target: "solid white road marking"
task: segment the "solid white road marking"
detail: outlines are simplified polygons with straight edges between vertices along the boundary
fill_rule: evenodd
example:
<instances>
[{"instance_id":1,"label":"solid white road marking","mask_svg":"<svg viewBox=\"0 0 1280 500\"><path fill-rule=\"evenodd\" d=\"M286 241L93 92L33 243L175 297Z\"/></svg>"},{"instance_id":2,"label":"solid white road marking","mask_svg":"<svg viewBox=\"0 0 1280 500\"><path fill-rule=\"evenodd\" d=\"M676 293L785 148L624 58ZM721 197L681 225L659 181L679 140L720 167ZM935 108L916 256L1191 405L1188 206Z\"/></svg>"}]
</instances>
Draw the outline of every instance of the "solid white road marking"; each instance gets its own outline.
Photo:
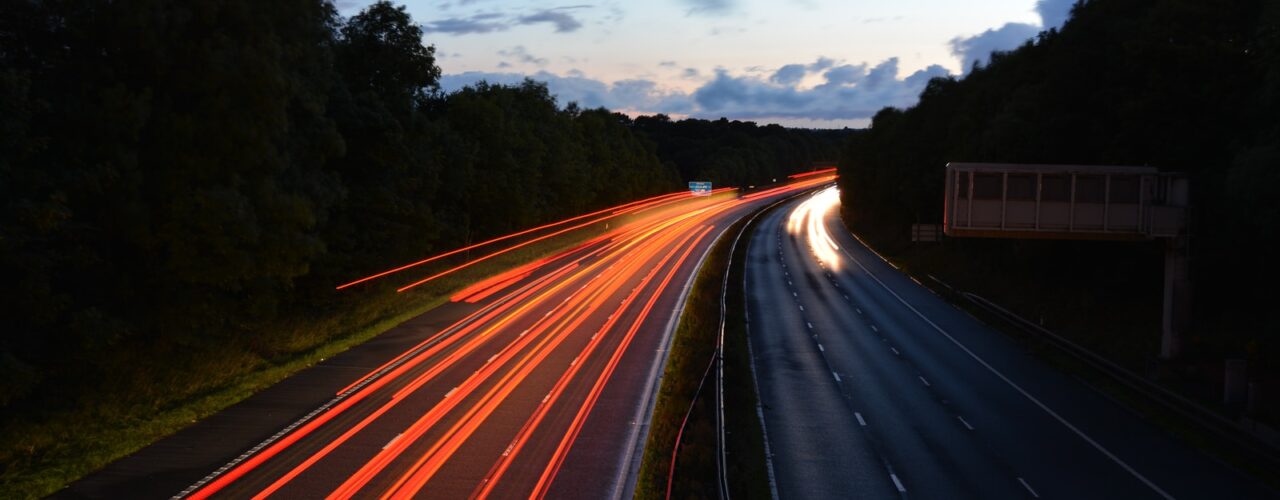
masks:
<instances>
[{"instance_id":1,"label":"solid white road marking","mask_svg":"<svg viewBox=\"0 0 1280 500\"><path fill-rule=\"evenodd\" d=\"M988 363L927 317L890 288L846 249L841 249L847 256L870 277L898 301L969 356L1012 388L1100 452L1162 497L1170 500L1174 500L1173 496L1166 492L1128 464L1042 402ZM894 265L882 257L880 258L896 269Z\"/></svg>"},{"instance_id":2,"label":"solid white road marking","mask_svg":"<svg viewBox=\"0 0 1280 500\"><path fill-rule=\"evenodd\" d=\"M1039 498L1039 496L1033 488L1022 478L1018 477L1017 479L1028 491L1034 498Z\"/></svg>"},{"instance_id":3,"label":"solid white road marking","mask_svg":"<svg viewBox=\"0 0 1280 500\"><path fill-rule=\"evenodd\" d=\"M906 490L902 483L896 475L891 473L890 476L895 485L896 489L901 493L905 493Z\"/></svg>"},{"instance_id":4,"label":"solid white road marking","mask_svg":"<svg viewBox=\"0 0 1280 500\"><path fill-rule=\"evenodd\" d=\"M865 427L867 425L866 422L863 417L859 412L855 412L855 416L858 421L860 425Z\"/></svg>"}]
</instances>

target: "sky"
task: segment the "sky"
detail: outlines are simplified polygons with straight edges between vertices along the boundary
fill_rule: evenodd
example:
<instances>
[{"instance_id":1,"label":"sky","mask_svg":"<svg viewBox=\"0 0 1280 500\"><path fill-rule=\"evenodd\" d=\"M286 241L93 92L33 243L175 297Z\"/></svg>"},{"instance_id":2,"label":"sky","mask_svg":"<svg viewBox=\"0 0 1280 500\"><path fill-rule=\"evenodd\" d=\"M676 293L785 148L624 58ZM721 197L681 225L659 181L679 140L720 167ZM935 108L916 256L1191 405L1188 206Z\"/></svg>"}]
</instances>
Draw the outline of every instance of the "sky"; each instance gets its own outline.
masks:
<instances>
[{"instance_id":1,"label":"sky","mask_svg":"<svg viewBox=\"0 0 1280 500\"><path fill-rule=\"evenodd\" d=\"M979 3L954 0L577 0L554 1L496 0L399 0L424 30L424 43L436 47L437 63L442 69L441 87L448 92L484 80L493 83L518 83L526 77L545 82L562 106L572 101L585 108L603 107L631 114L665 113L673 117L726 118L811 128L865 127L880 108L912 106L930 77L962 74L976 61L985 61L992 50L1011 50L1043 30L1062 26L1075 0L985 0ZM340 14L351 17L374 0L339 0Z\"/></svg>"}]
</instances>

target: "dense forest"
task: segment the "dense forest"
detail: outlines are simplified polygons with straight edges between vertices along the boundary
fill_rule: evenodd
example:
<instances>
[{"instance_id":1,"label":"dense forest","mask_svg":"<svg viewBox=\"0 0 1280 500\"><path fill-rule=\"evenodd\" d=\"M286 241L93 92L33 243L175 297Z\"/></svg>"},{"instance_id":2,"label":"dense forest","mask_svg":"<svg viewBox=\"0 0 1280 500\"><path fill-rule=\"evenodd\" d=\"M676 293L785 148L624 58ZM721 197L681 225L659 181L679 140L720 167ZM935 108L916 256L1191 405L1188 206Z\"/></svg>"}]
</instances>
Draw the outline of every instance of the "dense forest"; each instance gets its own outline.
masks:
<instances>
[{"instance_id":1,"label":"dense forest","mask_svg":"<svg viewBox=\"0 0 1280 500\"><path fill-rule=\"evenodd\" d=\"M0 476L37 465L61 439L23 430L66 413L92 414L95 425L143 425L149 415L344 334L331 320L371 309L370 324L388 311L351 303L381 301L378 291L337 297L334 284L479 239L636 198L680 189L688 176L732 183L793 173L815 159L835 156L838 136L726 121L647 119L557 102L544 85L530 80L515 86L479 84L448 94L439 91L434 49L403 8L379 1L348 20L323 0L133 0L94 2L7 1L0 14L0 273L9 283L0 310L6 321L0 349ZM697 156L689 150L712 145L715 151Z\"/></svg>"},{"instance_id":2,"label":"dense forest","mask_svg":"<svg viewBox=\"0 0 1280 500\"><path fill-rule=\"evenodd\" d=\"M1130 313L1141 312L1146 330L1107 331L1109 337L1144 336L1142 341L1111 353L1144 370L1142 358L1154 356L1157 341L1162 249L1158 244L1119 244L993 240L950 240L939 251L908 243L910 224L942 222L943 165L953 161L1124 165L1147 165L1187 173L1192 183L1191 262L1194 291L1193 328L1185 350L1188 364L1206 364L1205 373L1214 374L1224 357L1247 358L1255 381L1280 372L1280 320L1271 312L1276 294L1251 292L1280 278L1274 258L1280 238L1280 119L1280 3L1255 0L1201 1L1098 0L1079 2L1062 30L1050 30L1013 51L995 54L988 65L974 67L964 78L933 79L914 108L880 110L869 129L852 137L841 158L841 181L846 222L889 251L925 262L959 277L968 268L970 283L1023 283L1002 298L1014 303L1054 303L1057 309L1026 307L1023 312L1050 325L1095 333L1096 348L1125 343L1096 333L1133 320ZM1137 310L1123 303L1134 299Z\"/></svg>"}]
</instances>

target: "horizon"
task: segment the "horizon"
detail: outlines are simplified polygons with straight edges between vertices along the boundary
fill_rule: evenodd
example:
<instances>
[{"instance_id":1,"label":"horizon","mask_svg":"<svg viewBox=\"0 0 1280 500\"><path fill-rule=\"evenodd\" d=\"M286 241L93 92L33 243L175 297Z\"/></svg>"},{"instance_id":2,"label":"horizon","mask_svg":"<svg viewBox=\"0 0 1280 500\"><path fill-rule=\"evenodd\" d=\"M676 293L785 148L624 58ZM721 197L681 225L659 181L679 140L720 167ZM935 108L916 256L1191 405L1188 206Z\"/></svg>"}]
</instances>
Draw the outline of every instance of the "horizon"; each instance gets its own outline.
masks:
<instances>
[{"instance_id":1,"label":"horizon","mask_svg":"<svg viewBox=\"0 0 1280 500\"><path fill-rule=\"evenodd\" d=\"M442 68L441 89L447 93L480 82L511 85L528 78L545 83L561 107L573 102L584 108L604 107L630 116L664 114L675 118L725 119L812 129L866 128L880 108L913 106L928 80L938 77L962 77L975 60L984 64L993 50L1011 50L1049 28L1060 28L1075 0L1002 0L973 8L939 0L921 0L907 4L861 5L821 0L793 0L782 5L746 0L670 0L639 6L624 6L615 1L547 7L517 0L410 1L400 2L424 30L424 43L436 49L437 64ZM367 0L337 1L339 13L348 18L374 2Z\"/></svg>"}]
</instances>

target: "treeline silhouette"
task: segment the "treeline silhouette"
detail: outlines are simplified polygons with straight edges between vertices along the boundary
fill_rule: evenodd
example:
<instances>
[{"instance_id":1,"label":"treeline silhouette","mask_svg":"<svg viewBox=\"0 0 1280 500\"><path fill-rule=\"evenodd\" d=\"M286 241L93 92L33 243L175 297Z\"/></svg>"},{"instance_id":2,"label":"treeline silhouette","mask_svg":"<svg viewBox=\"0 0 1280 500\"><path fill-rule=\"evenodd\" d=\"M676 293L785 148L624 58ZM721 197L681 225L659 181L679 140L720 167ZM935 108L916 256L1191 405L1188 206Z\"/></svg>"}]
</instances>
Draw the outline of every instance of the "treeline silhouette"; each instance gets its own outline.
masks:
<instances>
[{"instance_id":1,"label":"treeline silhouette","mask_svg":"<svg viewBox=\"0 0 1280 500\"><path fill-rule=\"evenodd\" d=\"M504 86L481 83L452 93L440 92L434 48L422 45L422 31L402 7L379 1L347 20L329 2L318 0L126 0L111 2L51 2L7 1L0 16L0 273L6 280L0 348L0 411L5 435L60 412L90 413L114 423L142 418L345 333L332 321L377 296L335 294L333 285L443 250L592 209L678 189L695 176L731 184L786 175L838 150L837 135L722 121L631 118L605 110L559 105L540 82ZM0 446L0 463L35 463L56 440L23 440Z\"/></svg>"},{"instance_id":2,"label":"treeline silhouette","mask_svg":"<svg viewBox=\"0 0 1280 500\"><path fill-rule=\"evenodd\" d=\"M1250 371L1276 373L1280 359L1280 320L1273 314L1275 294L1250 291L1277 284L1276 250L1280 235L1280 71L1280 4L1253 0L1199 1L1094 0L1078 3L1062 30L1049 30L1015 50L993 55L988 65L973 67L965 77L932 80L912 109L884 109L874 116L871 128L852 137L842 156L840 178L847 224L903 255L932 252L908 243L910 224L942 222L943 165L952 161L1079 164L1146 165L1189 174L1192 184L1191 246L1195 324L1186 349L1188 362L1220 362L1224 356L1251 359ZM989 240L950 240L946 245L951 270L968 266L988 276L974 281L1024 283L1008 300L1058 304L1028 308L1032 314L1058 314L1058 323L1096 331L1110 324L1126 324L1126 302L1141 302L1151 316L1142 322L1158 328L1162 249L1158 244L1118 244ZM1123 336L1145 336L1140 353L1127 352L1139 365L1154 355L1159 330L1116 332Z\"/></svg>"}]
</instances>

